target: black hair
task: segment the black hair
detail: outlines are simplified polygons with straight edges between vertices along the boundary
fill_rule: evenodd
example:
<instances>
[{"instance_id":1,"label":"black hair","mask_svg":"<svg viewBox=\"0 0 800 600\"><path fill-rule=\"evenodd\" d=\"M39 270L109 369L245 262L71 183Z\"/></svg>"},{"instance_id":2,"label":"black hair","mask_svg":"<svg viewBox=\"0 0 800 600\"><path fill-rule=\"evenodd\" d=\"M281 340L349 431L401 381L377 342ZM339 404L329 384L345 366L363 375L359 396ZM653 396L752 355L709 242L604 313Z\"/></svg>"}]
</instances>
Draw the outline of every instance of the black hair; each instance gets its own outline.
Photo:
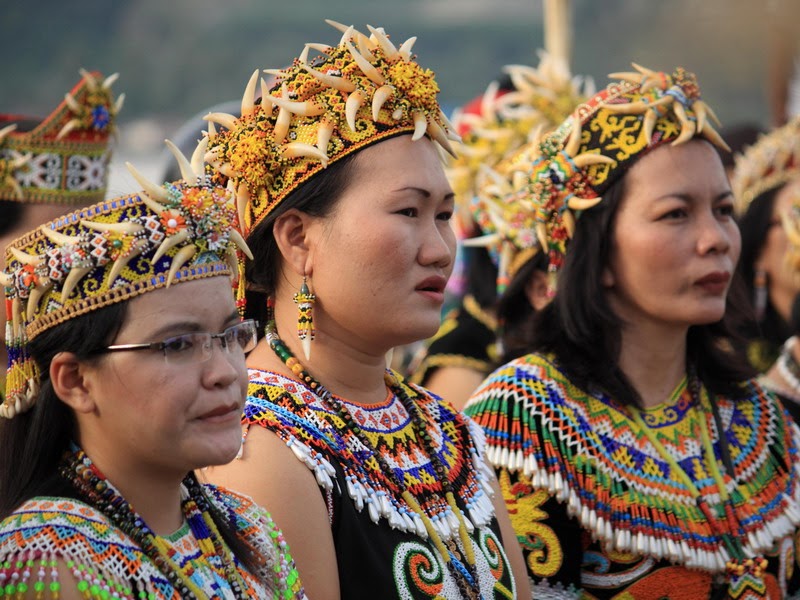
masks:
<instances>
[{"instance_id":1,"label":"black hair","mask_svg":"<svg viewBox=\"0 0 800 600\"><path fill-rule=\"evenodd\" d=\"M624 196L626 177L621 177L603 195L603 202L583 213L578 221L558 281L558 290L552 302L534 316L529 343L533 352L553 353L560 367L576 386L590 392L603 391L625 405L640 405L641 401L639 394L619 367L618 362L621 349L623 321L612 309L602 279L603 272L610 260L616 212ZM731 348L731 332L728 324L729 314L738 312L736 294L729 294L726 315L721 321L712 324L690 326L687 338L687 366L694 369L700 379L710 392L725 394L733 398L741 398L745 393L740 383L754 376L752 368Z\"/></svg>"},{"instance_id":2,"label":"black hair","mask_svg":"<svg viewBox=\"0 0 800 600\"><path fill-rule=\"evenodd\" d=\"M536 309L531 305L527 292L528 285L536 272L546 272L548 265L548 255L543 252L539 252L523 264L511 280L508 286L497 302L497 318L501 328L500 338L502 343L503 353L501 361L505 363L530 352L529 346Z\"/></svg>"},{"instance_id":3,"label":"black hair","mask_svg":"<svg viewBox=\"0 0 800 600\"><path fill-rule=\"evenodd\" d=\"M496 284L498 270L488 250L483 247L472 247L464 246L462 250L466 267L465 293L472 295L480 306L485 309L494 309L497 301Z\"/></svg>"},{"instance_id":4,"label":"black hair","mask_svg":"<svg viewBox=\"0 0 800 600\"><path fill-rule=\"evenodd\" d=\"M63 497L82 500L72 484L57 472L65 452L77 436L77 425L73 412L57 396L49 376L49 366L54 357L61 352L73 352L79 360L89 363L103 359L97 352L99 348L111 344L119 332L126 318L128 302L119 302L72 319L45 331L29 341L30 352L40 371L40 388L37 400L29 411L9 419L0 419L0 522L26 501L37 496ZM264 561L248 543L236 534L236 521L214 509L216 524L227 545L238 559L255 575Z\"/></svg>"},{"instance_id":5,"label":"black hair","mask_svg":"<svg viewBox=\"0 0 800 600\"><path fill-rule=\"evenodd\" d=\"M253 255L253 260L245 260L245 277L248 283L245 317L264 323L268 320L267 298L274 295L277 288L281 270L281 254L273 235L273 225L280 215L293 208L317 217L324 217L331 214L338 200L347 187L353 161L358 153L353 153L342 158L316 174L310 179L291 192L248 236L247 243Z\"/></svg>"},{"instance_id":6,"label":"black hair","mask_svg":"<svg viewBox=\"0 0 800 600\"><path fill-rule=\"evenodd\" d=\"M770 230L774 226L773 217L776 198L783 185L763 192L751 202L746 212L738 221L741 234L741 253L737 270L742 281L749 308L749 318L745 319L739 329L742 336L748 339L763 338L776 347L782 344L791 334L791 328L777 311L768 296L763 316L760 321L756 319L754 307L755 281L755 266L762 251Z\"/></svg>"}]
</instances>

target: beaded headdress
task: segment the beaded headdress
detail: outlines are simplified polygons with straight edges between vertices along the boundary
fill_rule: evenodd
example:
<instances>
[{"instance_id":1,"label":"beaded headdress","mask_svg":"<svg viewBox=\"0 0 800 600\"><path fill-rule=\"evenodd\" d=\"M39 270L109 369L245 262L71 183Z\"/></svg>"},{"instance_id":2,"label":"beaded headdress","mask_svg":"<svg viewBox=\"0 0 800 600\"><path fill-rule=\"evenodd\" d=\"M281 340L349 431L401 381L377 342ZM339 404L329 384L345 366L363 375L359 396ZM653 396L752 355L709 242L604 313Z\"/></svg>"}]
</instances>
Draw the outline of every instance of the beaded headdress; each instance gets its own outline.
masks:
<instances>
[{"instance_id":1,"label":"beaded headdress","mask_svg":"<svg viewBox=\"0 0 800 600\"><path fill-rule=\"evenodd\" d=\"M736 157L734 171L731 181L738 214L743 214L755 198L768 191L778 187L795 178L800 178L800 117L796 117L783 126L761 136L758 141Z\"/></svg>"},{"instance_id":2,"label":"beaded headdress","mask_svg":"<svg viewBox=\"0 0 800 600\"><path fill-rule=\"evenodd\" d=\"M0 416L10 418L30 408L37 398L39 386L38 368L28 352L27 343L43 332L68 320L101 308L174 283L221 275L237 274L236 248L250 255L242 236L238 233L234 194L230 189L212 185L204 174L203 154L206 145L200 144L190 162L169 142L180 164L183 180L158 186L147 181L129 164L129 169L145 190L87 207L59 218L18 239L7 248L7 267L0 275L0 282L5 288L7 322L6 343L9 359L6 400L0 407Z\"/></svg>"},{"instance_id":3,"label":"beaded headdress","mask_svg":"<svg viewBox=\"0 0 800 600\"><path fill-rule=\"evenodd\" d=\"M665 143L677 145L701 136L718 146L727 149L727 145L708 121L716 118L712 110L701 99L695 75L679 67L672 75L647 69L634 64L637 72L612 73L609 77L622 80L611 84L580 106L554 131L525 146L484 180L478 199L484 206L483 211L493 222L497 231L476 240L475 245L495 245L501 237L508 238L517 248L548 253L551 292L555 291L555 277L564 260L567 244L573 232L577 215L601 202L603 193L644 154ZM501 277L507 277L508 261L501 260Z\"/></svg>"},{"instance_id":4,"label":"beaded headdress","mask_svg":"<svg viewBox=\"0 0 800 600\"><path fill-rule=\"evenodd\" d=\"M124 100L124 93L115 101L110 87L117 78L116 73L104 79L99 73L91 73L81 70L82 78L53 112L30 131L18 131L18 122L28 118L15 115L0 115L0 199L31 203L82 204L101 201L105 195L110 158L109 141L115 130L115 120Z\"/></svg>"},{"instance_id":5,"label":"beaded headdress","mask_svg":"<svg viewBox=\"0 0 800 600\"><path fill-rule=\"evenodd\" d=\"M238 206L243 229L247 234L291 192L328 165L367 146L403 133L412 133L415 140L427 135L452 154L449 139L457 140L437 102L438 87L433 73L415 62L411 50L416 38L411 38L397 48L383 29L369 27L371 35L367 36L350 27L327 21L344 32L337 46L308 43L299 57L287 69L266 71L276 76L276 83L270 88L261 80L261 99L256 103L255 96L259 82L258 71L253 74L244 92L240 117L218 113L207 115L207 119L224 127L219 133L210 127L208 160L220 181L232 180L237 190ZM309 60L311 50L319 54Z\"/></svg>"}]
</instances>

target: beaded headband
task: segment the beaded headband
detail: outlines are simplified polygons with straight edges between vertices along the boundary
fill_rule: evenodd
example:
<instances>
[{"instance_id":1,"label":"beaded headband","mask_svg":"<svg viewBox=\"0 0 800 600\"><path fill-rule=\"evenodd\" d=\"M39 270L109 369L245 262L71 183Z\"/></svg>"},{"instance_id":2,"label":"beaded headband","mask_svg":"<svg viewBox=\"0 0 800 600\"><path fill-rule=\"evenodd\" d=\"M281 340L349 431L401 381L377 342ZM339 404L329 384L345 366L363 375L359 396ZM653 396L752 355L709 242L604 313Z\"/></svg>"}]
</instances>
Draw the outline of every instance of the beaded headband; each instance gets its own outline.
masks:
<instances>
[{"instance_id":1,"label":"beaded headband","mask_svg":"<svg viewBox=\"0 0 800 600\"><path fill-rule=\"evenodd\" d=\"M7 268L0 275L0 282L5 288L7 321L6 342L9 358L6 401L0 406L0 416L10 418L30 408L35 402L39 388L39 369L28 352L27 343L46 330L91 311L176 283L220 275L234 276L237 272L237 247L249 255L249 250L238 230L233 190L212 185L203 173L205 144L199 146L190 162L168 141L181 167L183 180L158 186L147 181L129 164L129 169L145 190L90 206L61 217L16 240L7 249Z\"/></svg>"},{"instance_id":2,"label":"beaded headband","mask_svg":"<svg viewBox=\"0 0 800 600\"><path fill-rule=\"evenodd\" d=\"M124 93L115 102L110 88L117 78L116 74L103 79L99 73L91 73L81 70L82 78L53 112L29 132L16 132L17 124L12 121L26 120L18 116L0 115L0 199L30 203L79 204L101 201L105 195L110 158L109 141L115 130L115 120L124 100Z\"/></svg>"},{"instance_id":3,"label":"beaded headband","mask_svg":"<svg viewBox=\"0 0 800 600\"><path fill-rule=\"evenodd\" d=\"M553 132L525 146L503 166L486 178L477 198L497 231L474 241L473 245L491 245L506 237L515 248L534 254L543 250L548 253L551 293L555 292L556 274L563 264L567 244L573 233L577 215L601 202L603 193L644 154L665 143L678 145L701 135L717 146L727 149L727 145L708 121L709 117L716 121L714 113L700 98L700 91L694 74L679 68L671 75L646 69L634 64L637 72L613 73L609 77L622 80L611 84L582 105ZM503 261L501 256L500 278L508 278L509 258Z\"/></svg>"},{"instance_id":4,"label":"beaded headband","mask_svg":"<svg viewBox=\"0 0 800 600\"><path fill-rule=\"evenodd\" d=\"M270 90L262 79L260 103L253 99L260 81L256 70L244 91L240 118L220 113L209 114L206 119L227 129L217 134L212 124L209 133L209 151L206 158L213 168L219 181L231 180L236 187L238 208L243 229L246 235L292 191L333 162L377 142L404 133L412 133L415 141L426 134L452 155L449 139L457 140L437 102L438 87L433 73L414 62L411 50L416 38L411 38L397 48L382 29L369 27L371 35L367 36L350 27L327 21L344 33L337 46L309 43L291 66L282 70L267 70L278 78ZM320 55L309 61L309 50L315 50Z\"/></svg>"},{"instance_id":5,"label":"beaded headband","mask_svg":"<svg viewBox=\"0 0 800 600\"><path fill-rule=\"evenodd\" d=\"M744 214L753 200L762 194L780 186L793 179L800 177L800 117L796 117L783 126L761 136L758 141L736 157L734 171L731 181L737 205L737 214Z\"/></svg>"}]
</instances>

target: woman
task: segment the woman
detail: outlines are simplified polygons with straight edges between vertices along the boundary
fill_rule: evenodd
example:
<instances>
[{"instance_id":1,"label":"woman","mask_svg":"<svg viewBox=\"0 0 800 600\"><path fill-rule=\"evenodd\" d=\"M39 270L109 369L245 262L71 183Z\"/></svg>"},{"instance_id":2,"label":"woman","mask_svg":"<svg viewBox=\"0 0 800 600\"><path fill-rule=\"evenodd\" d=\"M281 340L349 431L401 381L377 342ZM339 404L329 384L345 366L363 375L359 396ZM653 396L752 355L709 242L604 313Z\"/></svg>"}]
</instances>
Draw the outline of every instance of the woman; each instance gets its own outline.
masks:
<instances>
[{"instance_id":1,"label":"woman","mask_svg":"<svg viewBox=\"0 0 800 600\"><path fill-rule=\"evenodd\" d=\"M695 77L681 68L671 75L637 67L637 73L625 73L583 106L535 149L539 157L510 178L516 194L526 197L537 217L540 242L548 251L554 298L537 316L529 337L529 353L496 370L473 396L466 410L487 432L490 457L496 468L533 584L534 596L556 597L631 598L788 597L800 587L794 563L794 544L800 515L796 434L777 401L750 378L751 370L734 356L726 329L727 293L740 248L730 186L713 144L724 144L707 120L713 114L701 100Z\"/></svg>"},{"instance_id":2,"label":"woman","mask_svg":"<svg viewBox=\"0 0 800 600\"><path fill-rule=\"evenodd\" d=\"M229 282L237 246L248 251L237 231L233 193L204 182L201 153L194 160L195 170L180 154L185 180L158 187L141 180L146 192L109 200L66 215L16 240L8 249L6 269L2 276L10 322L7 344L9 354L8 397L0 409L0 552L5 593L16 597L73 599L89 597L152 598L304 598L282 535L265 512L243 496L199 483L192 470L232 460L240 446L240 418L247 382L244 354L256 344L256 324L239 320Z\"/></svg>"},{"instance_id":3,"label":"woman","mask_svg":"<svg viewBox=\"0 0 800 600\"><path fill-rule=\"evenodd\" d=\"M71 210L102 200L105 194L110 156L109 142L115 130L115 120L124 100L124 94L115 100L111 88L117 74L104 79L100 74L81 71L82 77L51 114L44 119L25 118L14 114L0 114L0 220L0 249L35 227L61 216ZM0 365L6 362L5 348L0 345ZM0 399L3 394L5 376L0 374ZM5 313L0 315L0 327L5 330ZM0 255L0 269L4 268L4 258Z\"/></svg>"},{"instance_id":4,"label":"woman","mask_svg":"<svg viewBox=\"0 0 800 600\"><path fill-rule=\"evenodd\" d=\"M411 60L410 41L396 47L381 29L372 28L370 37L343 26L344 37L335 47L312 44L254 105L257 72L247 87L239 120L225 115L211 115L228 130L209 136L209 160L237 188L253 259L245 262L248 314L262 316L269 298L271 314L264 338L249 356L250 384L243 422L246 438L240 460L210 471L210 478L267 504L291 545L310 597L317 599L508 597L528 592L512 575L512 564L525 571L489 467L483 462L481 433L444 401L386 369L385 354L393 347L427 338L436 331L455 244L450 224L454 196L445 178L436 147L450 148L432 74ZM309 60L310 49L321 54Z\"/></svg>"},{"instance_id":5,"label":"woman","mask_svg":"<svg viewBox=\"0 0 800 600\"><path fill-rule=\"evenodd\" d=\"M782 217L789 209L793 199L800 191L800 117L762 137L737 158L731 181L737 204L742 241L742 254L738 269L751 302L753 316L741 325L741 333L747 340L748 359L759 372L766 372L775 360L783 343L791 334L789 321L792 303L800 288L797 281L785 267L784 258L787 248L786 234L780 225Z\"/></svg>"}]
</instances>

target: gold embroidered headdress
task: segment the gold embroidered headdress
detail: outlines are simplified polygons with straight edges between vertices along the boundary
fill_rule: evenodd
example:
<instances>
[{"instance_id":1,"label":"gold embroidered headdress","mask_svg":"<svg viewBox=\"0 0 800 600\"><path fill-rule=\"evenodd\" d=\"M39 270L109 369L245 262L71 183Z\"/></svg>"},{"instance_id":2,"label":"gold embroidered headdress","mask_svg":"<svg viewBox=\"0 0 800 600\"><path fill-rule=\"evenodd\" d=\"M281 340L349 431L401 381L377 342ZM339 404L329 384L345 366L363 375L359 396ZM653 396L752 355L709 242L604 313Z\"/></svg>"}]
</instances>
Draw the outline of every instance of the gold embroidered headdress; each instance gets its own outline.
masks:
<instances>
[{"instance_id":1,"label":"gold embroidered headdress","mask_svg":"<svg viewBox=\"0 0 800 600\"><path fill-rule=\"evenodd\" d=\"M32 203L75 204L102 201L106 191L108 167L110 160L109 141L115 130L115 120L124 100L124 93L115 101L110 89L117 77L116 73L104 79L100 74L81 71L82 78L53 112L30 131L19 132L17 122L28 118L12 115L0 115L0 199Z\"/></svg>"},{"instance_id":2,"label":"gold embroidered headdress","mask_svg":"<svg viewBox=\"0 0 800 600\"><path fill-rule=\"evenodd\" d=\"M800 178L800 117L796 117L783 126L761 136L758 141L736 157L734 171L731 181L738 214L744 214L753 200L765 192L778 187L793 179Z\"/></svg>"},{"instance_id":3,"label":"gold embroidered headdress","mask_svg":"<svg viewBox=\"0 0 800 600\"><path fill-rule=\"evenodd\" d=\"M96 204L61 217L16 240L7 249L7 267L0 275L0 282L5 288L7 322L6 343L9 356L6 400L0 407L0 417L10 418L30 408L38 396L39 382L38 369L27 348L28 341L54 326L97 309L175 283L225 274L235 276L237 272L236 249L250 253L238 231L234 194L230 189L212 185L204 173L203 155L206 144L199 145L190 163L172 144L168 143L180 163L183 180L158 186L147 181L129 164L129 169L143 187L143 191Z\"/></svg>"},{"instance_id":4,"label":"gold embroidered headdress","mask_svg":"<svg viewBox=\"0 0 800 600\"><path fill-rule=\"evenodd\" d=\"M574 230L576 216L602 201L602 194L645 153L664 143L681 144L700 135L723 149L728 147L708 120L717 120L712 111L701 99L695 75L679 68L671 75L646 69L634 64L637 72L614 73L609 76L622 81L613 83L582 105L553 132L527 145L487 177L479 194L479 201L485 205L483 211L492 220L497 230L475 242L487 245L496 244L501 236L511 240L514 246L548 254L551 292L555 290L555 277L563 262L568 241ZM501 277L507 277L510 260L501 258Z\"/></svg>"},{"instance_id":5,"label":"gold embroidered headdress","mask_svg":"<svg viewBox=\"0 0 800 600\"><path fill-rule=\"evenodd\" d=\"M271 89L254 73L245 89L240 117L217 113L208 115L207 119L224 127L219 133L210 127L207 159L220 181L232 180L237 190L238 206L243 228L247 234L291 192L328 165L367 146L401 133L412 133L415 140L427 135L453 154L449 139L456 139L437 101L438 88L432 72L417 65L411 52L415 37L396 47L383 29L369 27L371 35L367 36L350 27L327 21L344 32L338 45L307 44L299 57L286 69L270 72L278 78ZM256 87L261 87L261 100L255 101ZM312 50L319 54L314 58L308 59Z\"/></svg>"}]
</instances>

